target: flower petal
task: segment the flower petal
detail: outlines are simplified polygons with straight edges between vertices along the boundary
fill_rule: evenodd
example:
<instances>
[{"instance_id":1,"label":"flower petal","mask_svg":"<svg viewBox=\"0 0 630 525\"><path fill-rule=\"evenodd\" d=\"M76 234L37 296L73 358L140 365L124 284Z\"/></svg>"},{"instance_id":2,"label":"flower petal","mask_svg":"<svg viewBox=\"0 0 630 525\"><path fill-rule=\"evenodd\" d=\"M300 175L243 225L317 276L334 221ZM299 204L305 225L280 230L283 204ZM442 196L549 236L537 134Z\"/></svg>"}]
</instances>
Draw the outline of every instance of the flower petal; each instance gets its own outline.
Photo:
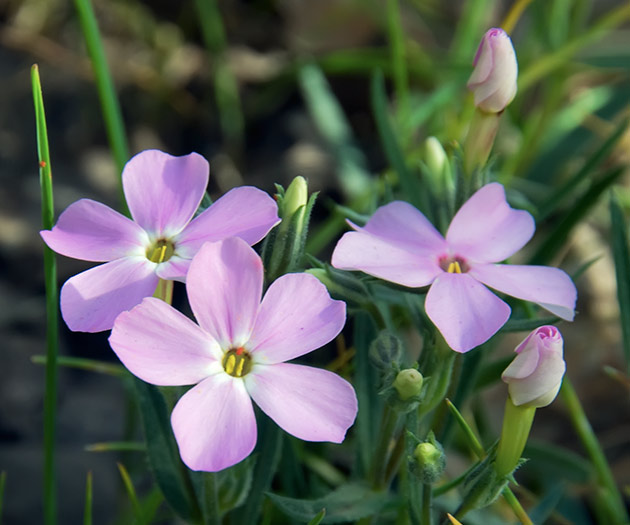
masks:
<instances>
[{"instance_id":1,"label":"flower petal","mask_svg":"<svg viewBox=\"0 0 630 525\"><path fill-rule=\"evenodd\" d=\"M454 255L459 255L470 259L475 262L501 262L522 248L531 238L535 230L535 225L532 216L526 211L512 209L506 201L504 187L497 183L491 183L481 188L462 206L453 219L447 232L446 239Z\"/></svg>"},{"instance_id":2,"label":"flower petal","mask_svg":"<svg viewBox=\"0 0 630 525\"><path fill-rule=\"evenodd\" d=\"M475 265L468 273L488 286L513 297L536 303L562 319L572 321L575 314L575 306L577 298L577 290L570 277L562 270L550 267L501 264L497 265Z\"/></svg>"},{"instance_id":3,"label":"flower petal","mask_svg":"<svg viewBox=\"0 0 630 525\"><path fill-rule=\"evenodd\" d=\"M132 255L145 255L145 248L149 242L146 232L139 226L131 220L103 204L89 199L81 199L68 207L60 216L57 223L52 230L44 230L40 232L43 239L52 250L65 256L83 260L99 262L108 261Z\"/></svg>"},{"instance_id":4,"label":"flower petal","mask_svg":"<svg viewBox=\"0 0 630 525\"><path fill-rule=\"evenodd\" d=\"M509 382L508 380L519 379L523 379L531 375L536 370L539 360L539 353L535 351L517 353L517 355L504 371L501 376L504 381Z\"/></svg>"},{"instance_id":5,"label":"flower petal","mask_svg":"<svg viewBox=\"0 0 630 525\"><path fill-rule=\"evenodd\" d=\"M178 233L186 226L199 206L208 183L209 169L207 161L197 153L176 157L157 150L147 150L136 155L125 166L122 176L124 191L128 206L134 220L151 235L157 238L169 238Z\"/></svg>"},{"instance_id":6,"label":"flower petal","mask_svg":"<svg viewBox=\"0 0 630 525\"><path fill-rule=\"evenodd\" d=\"M355 230L368 232L399 246L411 253L437 257L440 253L445 251L447 246L444 238L420 211L410 204L402 201L394 201L377 209L363 229L351 224Z\"/></svg>"},{"instance_id":7,"label":"flower petal","mask_svg":"<svg viewBox=\"0 0 630 525\"><path fill-rule=\"evenodd\" d=\"M121 313L116 319L109 340L111 347L128 370L141 379L149 383L162 386L174 386L194 384L223 370L221 364L222 352L217 343L195 323L162 300L150 297L145 299L130 311Z\"/></svg>"},{"instance_id":8,"label":"flower petal","mask_svg":"<svg viewBox=\"0 0 630 525\"><path fill-rule=\"evenodd\" d=\"M159 281L154 270L155 264L142 257L125 257L90 269L72 277L65 283L61 291L61 312L64 320L71 331L98 332L111 329L117 316L122 312L132 308L141 302L143 298L153 294Z\"/></svg>"},{"instance_id":9,"label":"flower petal","mask_svg":"<svg viewBox=\"0 0 630 525\"><path fill-rule=\"evenodd\" d=\"M204 242L220 240L231 237L239 237L251 245L259 241L280 221L276 203L268 194L256 188L246 186L233 189L220 198L191 222L177 238L177 251L182 256L192 258Z\"/></svg>"},{"instance_id":10,"label":"flower petal","mask_svg":"<svg viewBox=\"0 0 630 525\"><path fill-rule=\"evenodd\" d=\"M344 270L359 270L376 277L408 287L420 287L428 285L443 271L439 266L437 257L433 258L426 257L412 252L398 244L364 231L357 231L345 233L335 247L332 257L332 265L336 268Z\"/></svg>"},{"instance_id":11,"label":"flower petal","mask_svg":"<svg viewBox=\"0 0 630 525\"><path fill-rule=\"evenodd\" d=\"M467 274L442 273L434 282L428 292L425 305L427 315L439 330L450 347L457 352L465 352L485 342L500 329L510 316L510 307L484 286Z\"/></svg>"},{"instance_id":12,"label":"flower petal","mask_svg":"<svg viewBox=\"0 0 630 525\"><path fill-rule=\"evenodd\" d=\"M217 472L240 462L252 452L257 438L256 422L252 404L242 379L233 378L225 374L217 374L206 379L188 391L176 405L172 413L171 422L182 460L191 470Z\"/></svg>"},{"instance_id":13,"label":"flower petal","mask_svg":"<svg viewBox=\"0 0 630 525\"><path fill-rule=\"evenodd\" d=\"M161 279L168 280L176 280L181 282L185 282L187 273L189 269L192 259L184 258L178 255L173 255L169 260L157 265L156 269L156 273Z\"/></svg>"},{"instance_id":14,"label":"flower petal","mask_svg":"<svg viewBox=\"0 0 630 525\"><path fill-rule=\"evenodd\" d=\"M223 241L204 244L192 261L187 277L187 292L191 307L201 327L214 337L224 350L244 345L249 338L254 325L262 293L263 277L263 267L261 259L246 242L238 238L230 238Z\"/></svg>"},{"instance_id":15,"label":"flower petal","mask_svg":"<svg viewBox=\"0 0 630 525\"><path fill-rule=\"evenodd\" d=\"M538 401L538 406L545 406L551 402L556 396L561 384L566 367L565 363L561 356L560 357L547 353L540 356L538 366L535 374L522 378L511 379L509 382L509 393L515 405L518 406ZM505 370L504 375L508 372Z\"/></svg>"},{"instance_id":16,"label":"flower petal","mask_svg":"<svg viewBox=\"0 0 630 525\"><path fill-rule=\"evenodd\" d=\"M292 359L319 348L330 341L339 334L343 327L346 319L344 302L331 299L325 286L316 278L309 274L286 274L272 283L263 298L252 334L247 346L257 363L278 363Z\"/></svg>"},{"instance_id":17,"label":"flower petal","mask_svg":"<svg viewBox=\"0 0 630 525\"><path fill-rule=\"evenodd\" d=\"M246 387L256 404L283 429L290 434L307 441L326 441L340 443L344 440L347 429L353 424L357 411L357 399L353 387L346 381L334 373L312 367L283 363L272 365L257 365L245 378Z\"/></svg>"}]
</instances>

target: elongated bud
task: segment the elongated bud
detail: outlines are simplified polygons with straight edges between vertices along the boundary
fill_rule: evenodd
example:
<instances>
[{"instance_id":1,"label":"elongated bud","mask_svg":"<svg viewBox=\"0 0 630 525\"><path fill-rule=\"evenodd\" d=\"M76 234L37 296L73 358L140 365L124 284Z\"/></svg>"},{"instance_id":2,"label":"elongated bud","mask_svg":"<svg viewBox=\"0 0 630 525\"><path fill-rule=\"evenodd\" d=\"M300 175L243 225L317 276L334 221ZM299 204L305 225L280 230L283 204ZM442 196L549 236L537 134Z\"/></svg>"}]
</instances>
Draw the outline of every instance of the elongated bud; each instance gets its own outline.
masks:
<instances>
[{"instance_id":1,"label":"elongated bud","mask_svg":"<svg viewBox=\"0 0 630 525\"><path fill-rule=\"evenodd\" d=\"M442 199L452 194L455 188L451 168L447 154L439 141L436 137L431 136L426 139L424 145L424 159L426 166L426 173L428 182L435 197Z\"/></svg>"},{"instance_id":2,"label":"elongated bud","mask_svg":"<svg viewBox=\"0 0 630 525\"><path fill-rule=\"evenodd\" d=\"M291 183L286 191L281 187L277 185L278 192L276 196L281 223L266 237L263 245L262 254L267 276L271 281L285 273L295 271L299 266L303 256L310 214L316 198L316 193L309 198L306 180L298 175Z\"/></svg>"},{"instance_id":3,"label":"elongated bud","mask_svg":"<svg viewBox=\"0 0 630 525\"><path fill-rule=\"evenodd\" d=\"M364 304L368 301L369 293L363 282L349 272L337 270L326 264L325 268L311 268L304 271L314 276L324 284L333 298L341 300L353 306L360 306Z\"/></svg>"},{"instance_id":4,"label":"elongated bud","mask_svg":"<svg viewBox=\"0 0 630 525\"><path fill-rule=\"evenodd\" d=\"M531 332L515 350L517 356L502 374L502 380L508 384L509 394L515 406L540 408L549 405L555 398L560 388L566 367L563 357L563 339L561 334L555 326L542 326Z\"/></svg>"},{"instance_id":5,"label":"elongated bud","mask_svg":"<svg viewBox=\"0 0 630 525\"><path fill-rule=\"evenodd\" d=\"M474 95L475 105L481 110L491 113L501 113L516 95L518 67L516 56L510 37L502 29L494 28L486 32L479 46L473 62L474 69L467 85Z\"/></svg>"},{"instance_id":6,"label":"elongated bud","mask_svg":"<svg viewBox=\"0 0 630 525\"><path fill-rule=\"evenodd\" d=\"M417 369L410 368L399 371L393 383L393 385L402 401L405 401L415 396L419 396L422 390L423 382L423 376Z\"/></svg>"}]
</instances>

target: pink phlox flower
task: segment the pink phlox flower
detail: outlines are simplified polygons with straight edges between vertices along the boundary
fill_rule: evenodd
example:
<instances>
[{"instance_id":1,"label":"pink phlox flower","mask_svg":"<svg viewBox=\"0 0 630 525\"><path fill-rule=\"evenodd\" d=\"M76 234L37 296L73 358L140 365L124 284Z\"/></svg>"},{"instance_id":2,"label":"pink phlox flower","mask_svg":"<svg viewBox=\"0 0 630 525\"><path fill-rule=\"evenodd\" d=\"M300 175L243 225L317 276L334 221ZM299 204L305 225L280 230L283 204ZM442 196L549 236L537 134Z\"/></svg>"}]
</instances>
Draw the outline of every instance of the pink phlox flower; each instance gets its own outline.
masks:
<instances>
[{"instance_id":1,"label":"pink phlox flower","mask_svg":"<svg viewBox=\"0 0 630 525\"><path fill-rule=\"evenodd\" d=\"M143 298L153 294L160 279L184 281L190 262L203 243L236 236L252 244L260 241L279 220L275 202L265 193L253 187L241 187L231 190L193 219L208 185L209 169L207 161L197 153L176 157L157 150L147 150L136 155L125 166L122 176L124 194L133 220L96 201L83 199L72 204L62 213L53 229L42 231L41 235L47 245L57 253L77 259L106 263L69 278L61 290L61 312L66 323L72 331L97 332L110 329L117 315L140 303Z\"/></svg>"},{"instance_id":2,"label":"pink phlox flower","mask_svg":"<svg viewBox=\"0 0 630 525\"><path fill-rule=\"evenodd\" d=\"M263 267L260 257L242 239L232 238L214 243L206 243L194 258L186 282L189 301L199 326L160 299L149 298L116 319L109 341L122 363L136 376L155 385L172 386L196 384L179 401L173 410L171 422L182 460L193 470L217 471L238 463L250 454L256 444L257 432L252 400L285 431L303 440L341 443L357 414L357 399L352 386L333 372L285 362L317 349L337 336L345 324L345 303L330 298L324 285L310 274L287 274L273 282L262 299Z\"/></svg>"},{"instance_id":3,"label":"pink phlox flower","mask_svg":"<svg viewBox=\"0 0 630 525\"><path fill-rule=\"evenodd\" d=\"M425 303L426 312L451 348L458 352L466 352L488 340L509 319L511 308L485 286L514 297L536 303L564 320L573 320L577 291L571 279L564 271L552 267L499 264L522 248L533 236L535 225L532 216L526 211L512 209L507 202L503 185L492 183L481 188L462 206L453 219L444 238L422 213L408 203L396 201L379 208L363 228L350 223L356 231L344 234L333 252L332 266L345 270L359 270L379 278L409 287L430 286Z\"/></svg>"}]
</instances>

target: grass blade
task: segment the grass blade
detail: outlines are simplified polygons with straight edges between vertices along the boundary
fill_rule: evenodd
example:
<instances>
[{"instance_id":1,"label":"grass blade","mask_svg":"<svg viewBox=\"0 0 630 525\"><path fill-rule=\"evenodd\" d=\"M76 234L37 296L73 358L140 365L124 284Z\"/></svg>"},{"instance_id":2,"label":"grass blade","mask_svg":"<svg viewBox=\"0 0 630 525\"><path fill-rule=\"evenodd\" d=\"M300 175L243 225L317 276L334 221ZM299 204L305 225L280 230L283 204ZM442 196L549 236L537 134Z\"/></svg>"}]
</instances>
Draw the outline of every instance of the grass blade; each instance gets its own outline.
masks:
<instances>
[{"instance_id":1,"label":"grass blade","mask_svg":"<svg viewBox=\"0 0 630 525\"><path fill-rule=\"evenodd\" d=\"M129 373L123 366L111 363L85 358L81 358L66 356L57 356L57 365L104 374L120 377L129 377ZM31 357L31 362L35 364L40 364L47 365L48 361L47 356L41 355L35 355Z\"/></svg>"},{"instance_id":2,"label":"grass blade","mask_svg":"<svg viewBox=\"0 0 630 525\"><path fill-rule=\"evenodd\" d=\"M92 525L92 518L93 496L93 489L92 472L88 471L86 480L86 484L85 503L83 525Z\"/></svg>"},{"instance_id":3,"label":"grass blade","mask_svg":"<svg viewBox=\"0 0 630 525\"><path fill-rule=\"evenodd\" d=\"M48 525L56 524L55 444L56 436L56 415L59 341L58 330L58 306L59 302L55 254L50 248L44 245L44 272L46 296L47 340L47 356L44 403L44 522ZM32 87L35 111L42 206L42 229L52 229L54 222L54 209L51 168L44 105L38 66L34 65L31 70Z\"/></svg>"},{"instance_id":4,"label":"grass blade","mask_svg":"<svg viewBox=\"0 0 630 525\"><path fill-rule=\"evenodd\" d=\"M539 210L537 216L537 220L541 221L548 217L558 206L562 202L573 193L574 189L579 187L580 183L582 182L605 160L626 131L628 126L629 120L625 118L601 146L585 163L581 169L577 172L560 187L545 201L539 206Z\"/></svg>"},{"instance_id":5,"label":"grass blade","mask_svg":"<svg viewBox=\"0 0 630 525\"><path fill-rule=\"evenodd\" d=\"M141 506L138 500L137 494L135 488L127 470L122 463L118 462L117 465L126 490L132 505L133 511L136 519L138 523L143 524L147 521L144 518L143 511Z\"/></svg>"},{"instance_id":6,"label":"grass blade","mask_svg":"<svg viewBox=\"0 0 630 525\"><path fill-rule=\"evenodd\" d=\"M612 249L615 266L618 299L620 311L620 322L622 330L622 341L627 370L630 372L630 250L628 243L628 229L624 215L616 197L613 192L610 201L611 229L612 241Z\"/></svg>"},{"instance_id":7,"label":"grass blade","mask_svg":"<svg viewBox=\"0 0 630 525\"><path fill-rule=\"evenodd\" d=\"M0 524L2 521L2 512L3 508L4 494L6 483L7 474L5 470L0 473Z\"/></svg>"},{"instance_id":8,"label":"grass blade","mask_svg":"<svg viewBox=\"0 0 630 525\"><path fill-rule=\"evenodd\" d=\"M596 202L603 192L613 184L625 170L625 167L619 167L608 172L597 181L596 180L558 224L556 228L540 246L532 257L529 264L539 265L543 265L547 263L555 256L565 243L574 227L580 222Z\"/></svg>"},{"instance_id":9,"label":"grass blade","mask_svg":"<svg viewBox=\"0 0 630 525\"><path fill-rule=\"evenodd\" d=\"M98 94L101 103L102 111L109 143L119 174L121 173L125 164L129 159L129 150L120 107L106 58L105 53L96 18L90 0L74 0L87 49L95 75Z\"/></svg>"}]
</instances>

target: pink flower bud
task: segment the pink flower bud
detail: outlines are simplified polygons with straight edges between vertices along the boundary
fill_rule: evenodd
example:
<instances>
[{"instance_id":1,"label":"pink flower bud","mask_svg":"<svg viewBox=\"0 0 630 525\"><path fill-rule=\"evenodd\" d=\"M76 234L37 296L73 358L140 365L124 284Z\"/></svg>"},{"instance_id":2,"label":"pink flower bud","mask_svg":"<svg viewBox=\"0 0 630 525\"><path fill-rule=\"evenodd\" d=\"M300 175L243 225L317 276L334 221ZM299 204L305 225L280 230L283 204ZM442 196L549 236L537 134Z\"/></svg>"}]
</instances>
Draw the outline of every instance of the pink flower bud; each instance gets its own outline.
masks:
<instances>
[{"instance_id":1,"label":"pink flower bud","mask_svg":"<svg viewBox=\"0 0 630 525\"><path fill-rule=\"evenodd\" d=\"M487 31L481 42L474 59L474 69L467 86L474 94L475 105L480 109L487 112L496 113L502 112L513 99L517 90L517 78L518 66L514 49L510 38L502 29L494 28Z\"/></svg>"},{"instance_id":2,"label":"pink flower bud","mask_svg":"<svg viewBox=\"0 0 630 525\"><path fill-rule=\"evenodd\" d=\"M553 326L544 326L538 328L529 334L526 338L515 350L518 355L502 374L502 380L508 384L510 396L514 405L539 408L549 405L555 398L561 385L566 366L563 357L563 337L557 328Z\"/></svg>"}]
</instances>

